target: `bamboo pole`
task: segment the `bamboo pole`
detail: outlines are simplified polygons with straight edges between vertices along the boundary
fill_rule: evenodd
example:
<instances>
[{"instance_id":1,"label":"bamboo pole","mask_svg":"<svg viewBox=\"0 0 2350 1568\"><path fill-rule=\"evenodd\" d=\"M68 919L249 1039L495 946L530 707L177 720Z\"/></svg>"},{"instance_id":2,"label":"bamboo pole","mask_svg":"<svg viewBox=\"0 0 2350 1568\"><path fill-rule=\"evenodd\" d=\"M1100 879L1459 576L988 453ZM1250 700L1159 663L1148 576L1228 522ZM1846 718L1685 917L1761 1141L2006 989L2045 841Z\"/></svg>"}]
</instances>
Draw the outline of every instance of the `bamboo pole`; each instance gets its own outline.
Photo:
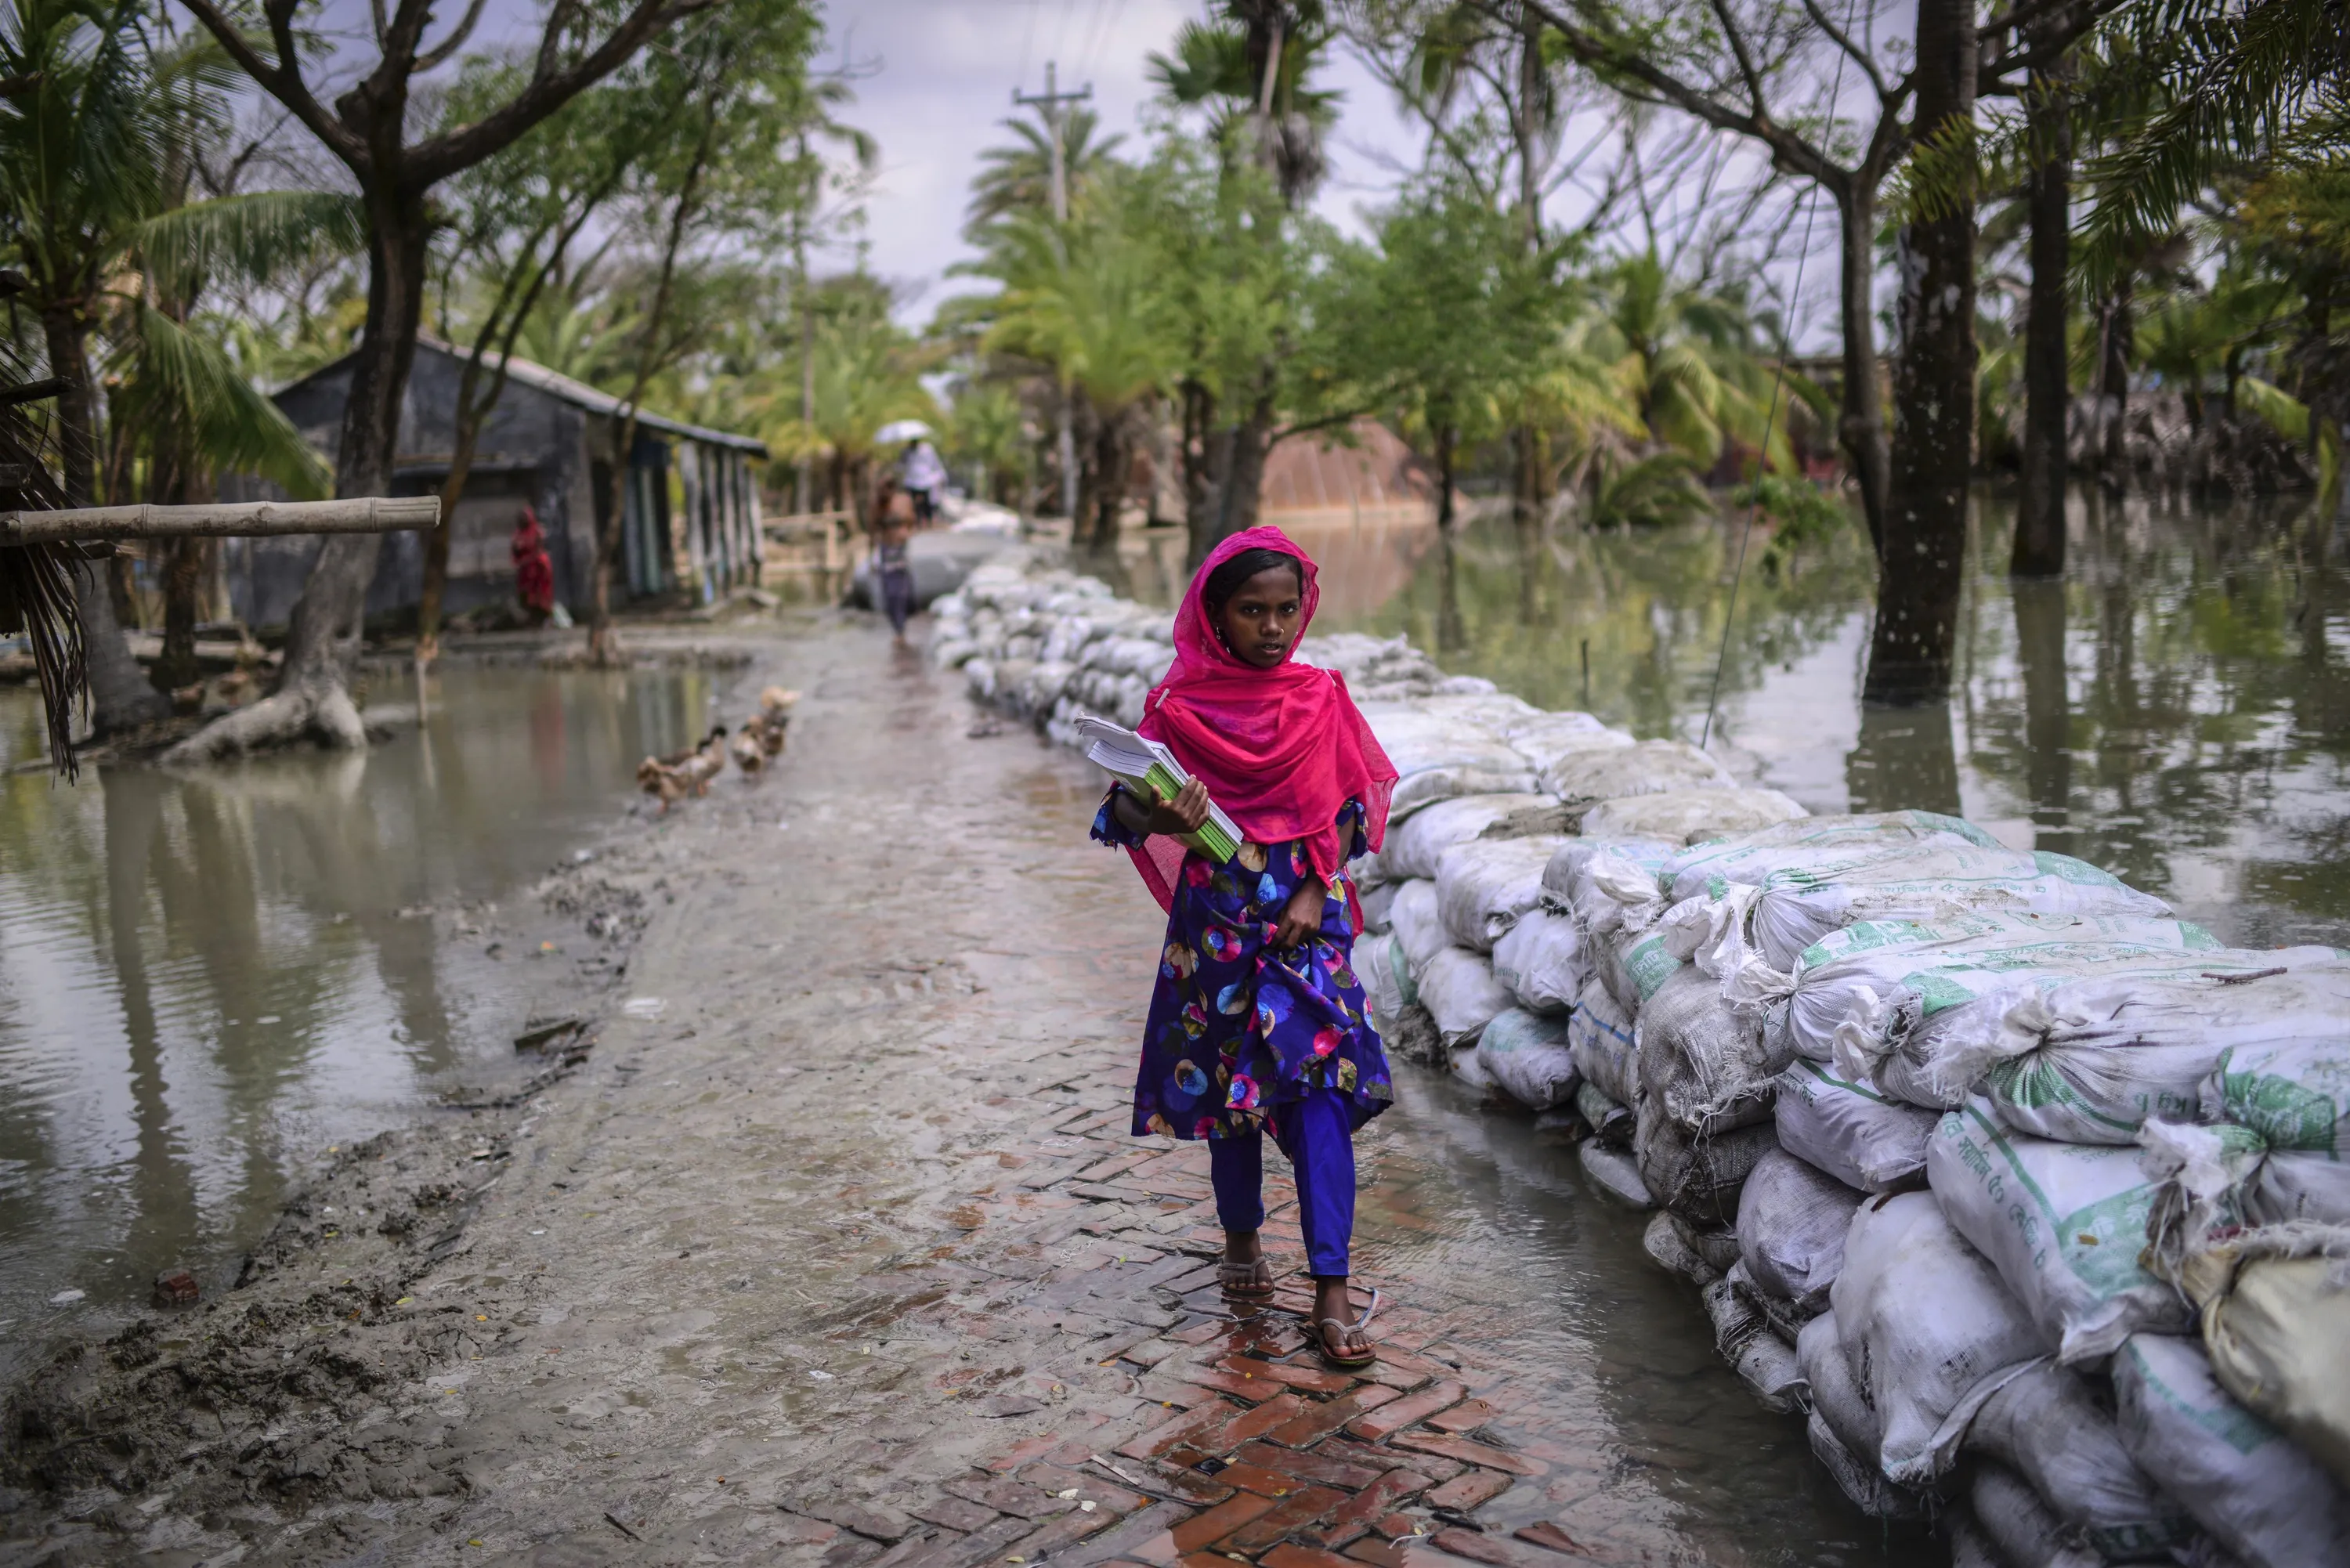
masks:
<instances>
[{"instance_id":1,"label":"bamboo pole","mask_svg":"<svg viewBox=\"0 0 2350 1568\"><path fill-rule=\"evenodd\" d=\"M18 546L48 542L203 536L241 536L430 530L438 524L440 504L437 495L397 498L360 498L312 502L271 502L176 505L141 504L0 513L0 545Z\"/></svg>"}]
</instances>

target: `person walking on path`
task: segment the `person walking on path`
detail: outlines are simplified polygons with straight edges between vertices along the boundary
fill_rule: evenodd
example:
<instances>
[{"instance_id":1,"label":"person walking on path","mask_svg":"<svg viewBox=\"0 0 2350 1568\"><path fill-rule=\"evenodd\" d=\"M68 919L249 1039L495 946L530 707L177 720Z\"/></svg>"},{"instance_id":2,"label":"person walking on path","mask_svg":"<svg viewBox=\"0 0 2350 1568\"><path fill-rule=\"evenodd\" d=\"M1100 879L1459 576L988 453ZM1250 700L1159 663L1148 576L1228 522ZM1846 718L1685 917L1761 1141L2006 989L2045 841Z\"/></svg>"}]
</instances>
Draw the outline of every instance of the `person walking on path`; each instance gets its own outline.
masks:
<instances>
[{"instance_id":1,"label":"person walking on path","mask_svg":"<svg viewBox=\"0 0 2350 1568\"><path fill-rule=\"evenodd\" d=\"M876 499L875 544L871 570L875 598L889 622L898 645L905 644L905 628L913 607L914 588L909 541L913 524L911 502L893 483L885 480Z\"/></svg>"},{"instance_id":2,"label":"person walking on path","mask_svg":"<svg viewBox=\"0 0 2350 1568\"><path fill-rule=\"evenodd\" d=\"M938 501L949 480L948 472L937 452L926 439L918 439L910 445L902 459L901 478L905 489L912 497L916 525L928 528L935 520Z\"/></svg>"},{"instance_id":3,"label":"person walking on path","mask_svg":"<svg viewBox=\"0 0 2350 1568\"><path fill-rule=\"evenodd\" d=\"M551 557L546 546L546 536L532 507L525 504L522 508L510 539L510 555L515 572L517 600L529 624L535 628L546 624L556 608L555 586Z\"/></svg>"},{"instance_id":4,"label":"person walking on path","mask_svg":"<svg viewBox=\"0 0 2350 1568\"><path fill-rule=\"evenodd\" d=\"M1137 1077L1131 1132L1209 1140L1212 1185L1226 1244L1219 1282L1235 1301L1267 1301L1275 1286L1263 1251L1262 1141L1269 1131L1294 1168L1309 1272L1315 1281L1315 1336L1326 1363L1357 1368L1377 1358L1365 1333L1371 1313L1353 1320L1347 1284L1357 1185L1352 1135L1393 1101L1392 1077L1351 961L1361 913L1344 865L1382 843L1396 772L1337 675L1293 659L1318 600L1315 563L1276 527L1260 526L1228 538L1202 563L1175 616L1176 662L1148 697L1140 733L1165 744L1192 777L1171 800L1144 801L1114 784L1092 826L1095 839L1127 849L1169 919ZM1206 822L1211 799L1230 815L1246 841L1232 863L1218 866L1176 839Z\"/></svg>"}]
</instances>

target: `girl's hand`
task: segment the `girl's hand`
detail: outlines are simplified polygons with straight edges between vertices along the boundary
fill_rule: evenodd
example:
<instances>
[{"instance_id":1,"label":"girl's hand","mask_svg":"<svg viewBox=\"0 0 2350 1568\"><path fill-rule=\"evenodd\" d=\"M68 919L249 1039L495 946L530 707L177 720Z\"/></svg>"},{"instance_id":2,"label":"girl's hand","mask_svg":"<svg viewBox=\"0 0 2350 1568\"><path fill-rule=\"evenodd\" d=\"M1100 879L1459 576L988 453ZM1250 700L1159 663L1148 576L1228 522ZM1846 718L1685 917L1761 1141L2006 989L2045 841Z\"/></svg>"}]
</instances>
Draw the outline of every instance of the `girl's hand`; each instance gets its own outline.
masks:
<instances>
[{"instance_id":1,"label":"girl's hand","mask_svg":"<svg viewBox=\"0 0 2350 1568\"><path fill-rule=\"evenodd\" d=\"M1173 797L1151 805L1144 831L1152 835L1173 836L1198 831L1209 819L1210 797L1202 781L1193 778L1185 784Z\"/></svg>"},{"instance_id":2,"label":"girl's hand","mask_svg":"<svg viewBox=\"0 0 2350 1568\"><path fill-rule=\"evenodd\" d=\"M1299 946L1319 932L1325 909L1326 890L1322 883L1310 877L1299 885L1286 906L1269 944L1275 949L1288 949Z\"/></svg>"}]
</instances>

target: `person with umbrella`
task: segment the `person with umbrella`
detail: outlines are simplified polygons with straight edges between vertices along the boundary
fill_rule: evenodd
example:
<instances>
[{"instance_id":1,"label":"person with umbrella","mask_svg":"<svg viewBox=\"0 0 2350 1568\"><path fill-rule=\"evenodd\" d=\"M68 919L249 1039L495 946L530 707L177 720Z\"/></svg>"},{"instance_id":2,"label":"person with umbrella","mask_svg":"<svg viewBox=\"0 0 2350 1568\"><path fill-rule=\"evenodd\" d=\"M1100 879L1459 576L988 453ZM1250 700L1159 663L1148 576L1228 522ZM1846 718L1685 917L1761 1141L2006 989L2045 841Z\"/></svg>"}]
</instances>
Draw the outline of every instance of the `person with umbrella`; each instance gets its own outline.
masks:
<instances>
[{"instance_id":1,"label":"person with umbrella","mask_svg":"<svg viewBox=\"0 0 2350 1568\"><path fill-rule=\"evenodd\" d=\"M926 527L935 523L938 501L948 482L948 471L929 439L931 433L930 427L917 419L894 421L877 433L880 441L908 442L899 465L899 483L912 501L916 525Z\"/></svg>"}]
</instances>

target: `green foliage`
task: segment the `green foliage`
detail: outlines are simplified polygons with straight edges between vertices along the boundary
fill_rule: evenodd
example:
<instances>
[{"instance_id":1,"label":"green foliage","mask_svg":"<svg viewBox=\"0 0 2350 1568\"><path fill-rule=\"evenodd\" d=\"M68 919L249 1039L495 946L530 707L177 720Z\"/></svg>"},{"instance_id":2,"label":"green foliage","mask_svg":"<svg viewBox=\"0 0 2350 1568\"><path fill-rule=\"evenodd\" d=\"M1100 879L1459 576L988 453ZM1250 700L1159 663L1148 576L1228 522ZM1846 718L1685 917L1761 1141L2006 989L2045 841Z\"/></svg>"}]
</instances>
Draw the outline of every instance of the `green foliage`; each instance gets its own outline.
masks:
<instances>
[{"instance_id":1,"label":"green foliage","mask_svg":"<svg viewBox=\"0 0 2350 1568\"><path fill-rule=\"evenodd\" d=\"M1605 528L1667 526L1715 514L1715 505L1687 454L1669 449L1630 460L1604 451L1594 457L1586 481L1585 516L1589 525Z\"/></svg>"},{"instance_id":2,"label":"green foliage","mask_svg":"<svg viewBox=\"0 0 2350 1568\"><path fill-rule=\"evenodd\" d=\"M1679 282L1653 251L1618 260L1605 279L1606 315L1594 324L1586 346L1607 362L1650 437L1706 469L1720 458L1731 439L1762 452L1769 466L1785 473L1794 467L1787 443L1785 398L1773 407L1777 374L1755 349L1753 325L1741 300Z\"/></svg>"},{"instance_id":3,"label":"green foliage","mask_svg":"<svg viewBox=\"0 0 2350 1568\"><path fill-rule=\"evenodd\" d=\"M1009 119L1001 123L1016 138L1014 145L990 148L980 153L980 171L973 179L965 223L965 234L978 244L990 224L1016 213L1045 214L1051 211L1052 144L1049 127L1032 119ZM1062 125L1066 187L1072 213L1084 213L1093 200L1097 184L1112 164L1123 137L1116 135L1097 139L1098 119L1093 110L1079 106L1066 111Z\"/></svg>"},{"instance_id":4,"label":"green foliage","mask_svg":"<svg viewBox=\"0 0 2350 1568\"><path fill-rule=\"evenodd\" d=\"M1766 473L1731 492L1731 503L1771 520L1773 534L1760 560L1762 568L1774 581L1783 571L1792 573L1803 549L1827 545L1849 528L1853 517L1846 501L1804 478Z\"/></svg>"}]
</instances>

